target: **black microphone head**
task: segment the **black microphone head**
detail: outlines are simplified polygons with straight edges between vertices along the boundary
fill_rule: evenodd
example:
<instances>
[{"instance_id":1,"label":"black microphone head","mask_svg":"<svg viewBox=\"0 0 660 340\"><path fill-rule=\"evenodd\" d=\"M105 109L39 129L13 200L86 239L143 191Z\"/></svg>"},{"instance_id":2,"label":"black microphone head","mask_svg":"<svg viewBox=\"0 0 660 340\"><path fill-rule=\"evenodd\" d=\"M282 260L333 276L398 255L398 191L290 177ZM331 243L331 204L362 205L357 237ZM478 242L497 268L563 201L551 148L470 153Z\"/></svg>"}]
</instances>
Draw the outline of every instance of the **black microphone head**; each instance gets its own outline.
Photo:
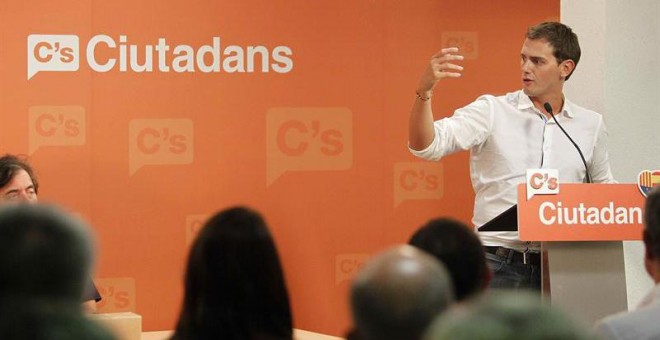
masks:
<instances>
[{"instance_id":1,"label":"black microphone head","mask_svg":"<svg viewBox=\"0 0 660 340\"><path fill-rule=\"evenodd\" d=\"M553 113L552 106L547 102L546 101L543 105L546 111L551 114Z\"/></svg>"}]
</instances>

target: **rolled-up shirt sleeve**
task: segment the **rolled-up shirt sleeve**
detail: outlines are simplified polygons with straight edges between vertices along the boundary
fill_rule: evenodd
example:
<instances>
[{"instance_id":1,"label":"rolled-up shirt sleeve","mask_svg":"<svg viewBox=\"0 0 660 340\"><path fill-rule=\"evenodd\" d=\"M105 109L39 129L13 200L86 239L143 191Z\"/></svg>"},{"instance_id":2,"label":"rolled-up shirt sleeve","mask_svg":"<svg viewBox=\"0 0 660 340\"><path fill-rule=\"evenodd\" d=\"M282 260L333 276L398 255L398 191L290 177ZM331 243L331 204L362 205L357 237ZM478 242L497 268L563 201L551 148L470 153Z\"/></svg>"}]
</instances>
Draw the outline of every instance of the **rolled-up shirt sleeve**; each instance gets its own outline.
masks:
<instances>
[{"instance_id":1,"label":"rolled-up shirt sleeve","mask_svg":"<svg viewBox=\"0 0 660 340\"><path fill-rule=\"evenodd\" d=\"M434 122L434 138L431 144L423 150L415 150L409 147L410 152L416 156L428 160L438 160L447 155L463 150L468 150L483 143L489 136L493 123L493 111L490 102L493 96L482 96L472 103L455 111L453 116L441 119Z\"/></svg>"}]
</instances>

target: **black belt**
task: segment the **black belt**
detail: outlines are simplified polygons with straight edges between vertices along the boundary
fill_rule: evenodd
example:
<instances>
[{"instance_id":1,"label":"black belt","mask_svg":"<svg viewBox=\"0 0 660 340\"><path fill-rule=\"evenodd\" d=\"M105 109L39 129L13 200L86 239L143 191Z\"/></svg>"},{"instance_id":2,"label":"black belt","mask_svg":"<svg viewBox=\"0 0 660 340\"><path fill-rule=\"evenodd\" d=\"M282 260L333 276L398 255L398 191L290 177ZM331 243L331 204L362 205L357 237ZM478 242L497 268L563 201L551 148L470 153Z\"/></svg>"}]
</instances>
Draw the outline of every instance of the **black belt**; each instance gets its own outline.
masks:
<instances>
[{"instance_id":1,"label":"black belt","mask_svg":"<svg viewBox=\"0 0 660 340\"><path fill-rule=\"evenodd\" d=\"M539 253L521 252L512 249L496 246L484 246L484 250L488 253L493 254L506 260L511 263L520 263L532 265L537 265L537 266L541 264L541 258Z\"/></svg>"}]
</instances>

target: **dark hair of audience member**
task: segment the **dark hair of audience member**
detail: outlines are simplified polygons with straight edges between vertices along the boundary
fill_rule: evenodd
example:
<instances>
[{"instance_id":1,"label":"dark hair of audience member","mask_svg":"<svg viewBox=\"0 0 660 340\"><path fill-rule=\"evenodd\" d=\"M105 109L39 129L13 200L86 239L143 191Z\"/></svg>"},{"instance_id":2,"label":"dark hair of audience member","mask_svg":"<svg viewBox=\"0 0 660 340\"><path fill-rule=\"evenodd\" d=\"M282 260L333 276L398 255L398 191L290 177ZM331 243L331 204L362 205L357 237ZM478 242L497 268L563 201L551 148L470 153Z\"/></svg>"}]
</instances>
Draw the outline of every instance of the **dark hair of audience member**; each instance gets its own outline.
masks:
<instances>
[{"instance_id":1,"label":"dark hair of audience member","mask_svg":"<svg viewBox=\"0 0 660 340\"><path fill-rule=\"evenodd\" d=\"M80 301L93 259L93 248L87 227L75 218L66 214L56 207L43 205L21 204L0 207L0 339L7 340L40 339L113 339L112 335L107 331L85 317L80 306Z\"/></svg>"},{"instance_id":2,"label":"dark hair of audience member","mask_svg":"<svg viewBox=\"0 0 660 340\"><path fill-rule=\"evenodd\" d=\"M9 154L0 157L0 188L2 188L10 182L13 178L17 171L24 170L28 174L32 181L34 188L35 193L38 193L39 185L38 181L31 166L30 166L28 162L19 157Z\"/></svg>"},{"instance_id":3,"label":"dark hair of audience member","mask_svg":"<svg viewBox=\"0 0 660 340\"><path fill-rule=\"evenodd\" d=\"M462 301L482 291L486 285L486 281L490 275L482 245L475 233L462 223L448 218L439 218L428 222L413 234L408 243L427 252L442 262L447 268L454 284L455 297L457 301Z\"/></svg>"},{"instance_id":4,"label":"dark hair of audience member","mask_svg":"<svg viewBox=\"0 0 660 340\"><path fill-rule=\"evenodd\" d=\"M244 207L235 207L220 212L208 220L201 230L190 251L185 279L185 293L183 305L173 339L292 339L292 321L288 293L276 246L265 222L259 213Z\"/></svg>"},{"instance_id":5,"label":"dark hair of audience member","mask_svg":"<svg viewBox=\"0 0 660 340\"><path fill-rule=\"evenodd\" d=\"M650 258L655 259L660 259L660 187L657 187L649 194L645 202L644 221L644 226L643 237L646 248L646 251Z\"/></svg>"},{"instance_id":6,"label":"dark hair of audience member","mask_svg":"<svg viewBox=\"0 0 660 340\"><path fill-rule=\"evenodd\" d=\"M79 304L92 259L92 251L89 239L84 227L66 216L53 207L21 205L0 208L0 253L3 257L0 261L0 297L8 292L14 296L65 299Z\"/></svg>"}]
</instances>

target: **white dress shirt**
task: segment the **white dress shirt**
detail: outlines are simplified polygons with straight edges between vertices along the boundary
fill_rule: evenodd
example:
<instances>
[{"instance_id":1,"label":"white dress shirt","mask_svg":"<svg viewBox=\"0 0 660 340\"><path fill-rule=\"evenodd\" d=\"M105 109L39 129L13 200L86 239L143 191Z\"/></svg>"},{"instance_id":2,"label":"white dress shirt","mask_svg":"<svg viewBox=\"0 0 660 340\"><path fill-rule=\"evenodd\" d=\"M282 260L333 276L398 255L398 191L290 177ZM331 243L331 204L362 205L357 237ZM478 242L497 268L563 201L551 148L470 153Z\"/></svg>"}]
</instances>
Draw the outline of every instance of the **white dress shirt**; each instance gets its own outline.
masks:
<instances>
[{"instance_id":1,"label":"white dress shirt","mask_svg":"<svg viewBox=\"0 0 660 340\"><path fill-rule=\"evenodd\" d=\"M645 340L660 339L660 309L660 285L656 285L652 291L647 294L635 311L629 312L624 312L609 316L596 323L595 328L596 333L603 339L640 340Z\"/></svg>"},{"instance_id":2,"label":"white dress shirt","mask_svg":"<svg viewBox=\"0 0 660 340\"><path fill-rule=\"evenodd\" d=\"M576 149L552 119L547 119L533 104L529 97L521 90L501 96L483 95L472 103L455 111L453 116L438 120L434 124L435 136L433 142L423 150L410 150L416 156L430 160L439 160L445 156L461 150L470 150L470 173L475 199L472 223L477 227L487 222L517 202L517 185L525 182L527 169L537 168L558 169L560 183L583 182L585 175L585 168ZM614 182L610 168L606 146L607 132L601 115L578 106L565 99L562 111L556 114L556 118L581 149L586 161L593 182ZM520 242L517 232L479 232L483 244L489 246L503 246L521 251L539 251L539 243Z\"/></svg>"}]
</instances>

